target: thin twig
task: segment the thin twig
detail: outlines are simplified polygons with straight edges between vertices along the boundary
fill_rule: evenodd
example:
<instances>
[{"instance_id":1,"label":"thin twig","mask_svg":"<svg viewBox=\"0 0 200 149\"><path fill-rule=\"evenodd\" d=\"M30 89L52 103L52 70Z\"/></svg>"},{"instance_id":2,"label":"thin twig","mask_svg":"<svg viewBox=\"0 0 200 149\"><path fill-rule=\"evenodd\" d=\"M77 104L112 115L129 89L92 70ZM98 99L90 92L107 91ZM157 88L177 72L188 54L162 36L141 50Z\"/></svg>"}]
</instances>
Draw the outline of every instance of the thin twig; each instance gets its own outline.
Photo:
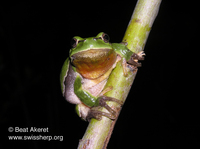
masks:
<instances>
[{"instance_id":1,"label":"thin twig","mask_svg":"<svg viewBox=\"0 0 200 149\"><path fill-rule=\"evenodd\" d=\"M128 43L127 47L132 51L136 53L141 52L144 48L147 39L152 26L155 19L157 15L161 1L162 0L138 0L137 4L123 39L122 42L126 42ZM117 119L113 121L105 117L103 117L100 121L93 119L91 120L85 133L83 137L79 143L78 149L106 149L108 143L115 125ZM128 76L126 77L123 76L123 70L122 63L118 62L115 69L112 72L106 84L105 88L109 86L113 86L113 90L109 91L105 95L109 97L113 97L122 101L125 102L127 96L136 75L137 71L134 72L130 71L128 72ZM108 105L120 113L121 107L117 103L113 102L108 102ZM101 110L107 112L105 108Z\"/></svg>"}]
</instances>

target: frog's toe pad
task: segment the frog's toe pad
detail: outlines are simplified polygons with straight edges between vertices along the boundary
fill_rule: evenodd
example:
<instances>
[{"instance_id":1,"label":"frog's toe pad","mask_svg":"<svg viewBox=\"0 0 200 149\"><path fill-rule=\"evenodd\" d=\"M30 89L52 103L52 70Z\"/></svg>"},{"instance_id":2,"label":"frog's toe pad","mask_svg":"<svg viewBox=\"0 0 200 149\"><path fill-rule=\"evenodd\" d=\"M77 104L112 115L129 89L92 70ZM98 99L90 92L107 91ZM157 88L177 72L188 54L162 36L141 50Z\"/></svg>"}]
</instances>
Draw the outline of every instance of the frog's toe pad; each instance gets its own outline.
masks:
<instances>
[{"instance_id":1,"label":"frog's toe pad","mask_svg":"<svg viewBox=\"0 0 200 149\"><path fill-rule=\"evenodd\" d=\"M142 51L141 52L137 53L139 54L133 53L130 60L126 62L128 62L128 64L130 64L136 67L141 67L141 63L137 62L140 60L144 60L144 57L142 57L146 54Z\"/></svg>"},{"instance_id":2,"label":"frog's toe pad","mask_svg":"<svg viewBox=\"0 0 200 149\"><path fill-rule=\"evenodd\" d=\"M100 121L102 119L102 115L103 116L107 117L113 120L116 119L116 116L111 114L112 113L108 113L96 110L90 110L88 114L87 119L89 121L92 119L90 118L94 118Z\"/></svg>"},{"instance_id":3,"label":"frog's toe pad","mask_svg":"<svg viewBox=\"0 0 200 149\"><path fill-rule=\"evenodd\" d=\"M142 51L137 54L139 58L137 59L140 60L144 60L144 59L143 55L144 57L145 55L144 51Z\"/></svg>"},{"instance_id":4,"label":"frog's toe pad","mask_svg":"<svg viewBox=\"0 0 200 149\"><path fill-rule=\"evenodd\" d=\"M101 120L102 119L102 115L103 116L107 117L113 120L116 119L117 112L110 107L106 102L106 101L110 101L118 103L120 106L124 103L123 102L117 99L110 97L104 96L100 96L97 100L97 104L93 107L91 109L88 114L87 118L88 122L91 118L94 118L98 120ZM109 113L103 112L98 110L98 107L105 107L107 109Z\"/></svg>"}]
</instances>

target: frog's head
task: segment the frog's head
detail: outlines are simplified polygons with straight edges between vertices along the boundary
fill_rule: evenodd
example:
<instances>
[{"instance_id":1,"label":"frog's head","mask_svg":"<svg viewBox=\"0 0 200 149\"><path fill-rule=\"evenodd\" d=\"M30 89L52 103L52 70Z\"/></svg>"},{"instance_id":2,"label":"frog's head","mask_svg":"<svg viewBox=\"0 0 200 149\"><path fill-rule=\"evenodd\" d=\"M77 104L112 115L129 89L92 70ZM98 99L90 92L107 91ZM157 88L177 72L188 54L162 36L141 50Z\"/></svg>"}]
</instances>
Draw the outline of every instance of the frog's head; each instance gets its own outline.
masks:
<instances>
[{"instance_id":1,"label":"frog's head","mask_svg":"<svg viewBox=\"0 0 200 149\"><path fill-rule=\"evenodd\" d=\"M91 79L95 79L99 77L109 70L115 62L116 60L117 55L109 42L109 36L102 32L95 37L83 38L76 36L72 39L72 48L70 51L70 56L71 62L75 67L78 73L79 72L84 78Z\"/></svg>"}]
</instances>

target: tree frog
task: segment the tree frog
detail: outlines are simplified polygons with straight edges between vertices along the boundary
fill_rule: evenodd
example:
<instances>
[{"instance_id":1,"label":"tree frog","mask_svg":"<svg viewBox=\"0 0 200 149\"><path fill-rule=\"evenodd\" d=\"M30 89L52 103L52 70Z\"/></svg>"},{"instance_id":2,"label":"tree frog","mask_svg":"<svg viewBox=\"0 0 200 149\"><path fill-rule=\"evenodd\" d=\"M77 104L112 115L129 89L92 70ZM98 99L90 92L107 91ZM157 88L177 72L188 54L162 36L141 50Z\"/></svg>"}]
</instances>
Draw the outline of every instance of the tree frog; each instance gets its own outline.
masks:
<instances>
[{"instance_id":1,"label":"tree frog","mask_svg":"<svg viewBox=\"0 0 200 149\"><path fill-rule=\"evenodd\" d=\"M143 60L143 51L137 54L132 52L126 47L126 43L109 43L109 36L101 31L96 37L82 38L77 36L73 37L72 42L72 47L69 53L69 58L66 59L63 65L60 76L60 81L62 93L66 100L71 103L76 105L76 111L79 116L83 119L89 121L92 117L100 121L103 115L111 119L116 119L116 111L107 105L105 101L111 101L116 102L121 105L123 104L120 100L110 97L104 96L103 94L108 91L112 89L112 87L109 89L103 89L112 71L116 67L116 63L120 61L122 62L124 76L127 76L127 69L129 65L131 68L136 69L141 65L137 60ZM105 107L109 112L102 112L94 107Z\"/></svg>"}]
</instances>

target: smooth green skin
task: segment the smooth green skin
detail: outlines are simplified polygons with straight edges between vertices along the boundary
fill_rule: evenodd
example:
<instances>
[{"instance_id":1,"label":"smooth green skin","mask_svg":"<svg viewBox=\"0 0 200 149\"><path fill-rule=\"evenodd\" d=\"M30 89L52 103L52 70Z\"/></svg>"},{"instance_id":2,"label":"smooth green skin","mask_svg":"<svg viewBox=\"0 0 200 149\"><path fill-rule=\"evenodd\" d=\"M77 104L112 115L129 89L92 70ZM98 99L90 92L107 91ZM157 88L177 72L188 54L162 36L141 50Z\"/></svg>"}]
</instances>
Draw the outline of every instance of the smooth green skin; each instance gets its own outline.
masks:
<instances>
[{"instance_id":1,"label":"smooth green skin","mask_svg":"<svg viewBox=\"0 0 200 149\"><path fill-rule=\"evenodd\" d=\"M67 73L69 68L70 62L70 60L73 55L78 53L81 54L81 52L86 51L90 49L103 49L105 48L110 49L114 49L114 50L119 56L127 61L130 59L133 53L133 52L128 49L125 44L121 43L114 43L104 42L100 37L105 33L101 32L96 37L82 38L77 36L73 37L78 41L84 40L84 42L79 42L76 47L71 49L70 52L70 58L67 58L63 65L60 76L61 89L64 96L65 89L64 91L64 83L66 76L67 78ZM82 87L81 78L82 77L78 76L82 74L78 74L76 78L74 84L74 92L81 101L86 105L90 107L97 106L98 106L98 97L95 97L90 94L87 90L83 90ZM76 69L77 68L73 67L73 70L76 71ZM79 112L78 110L77 113Z\"/></svg>"},{"instance_id":2,"label":"smooth green skin","mask_svg":"<svg viewBox=\"0 0 200 149\"><path fill-rule=\"evenodd\" d=\"M79 53L83 51L86 51L90 49L112 49L112 45L108 42L109 43L105 43L102 39L96 39L102 37L103 33L102 31L101 33L100 33L95 37L83 38L76 36L73 38L79 41L84 40L86 41L82 42L79 42L77 46L76 47L71 49L69 53L70 53L69 55L70 57L77 53ZM95 38L96 40L93 39Z\"/></svg>"},{"instance_id":3,"label":"smooth green skin","mask_svg":"<svg viewBox=\"0 0 200 149\"><path fill-rule=\"evenodd\" d=\"M67 76L67 75L69 68L70 61L68 57L63 64L60 75L60 78L61 90L64 97L65 88L65 84L64 83L65 79Z\"/></svg>"},{"instance_id":4,"label":"smooth green skin","mask_svg":"<svg viewBox=\"0 0 200 149\"><path fill-rule=\"evenodd\" d=\"M82 87L81 78L78 74L74 83L74 91L75 93L84 104L90 107L94 106L97 99L97 97L92 96L90 93L82 89Z\"/></svg>"}]
</instances>

